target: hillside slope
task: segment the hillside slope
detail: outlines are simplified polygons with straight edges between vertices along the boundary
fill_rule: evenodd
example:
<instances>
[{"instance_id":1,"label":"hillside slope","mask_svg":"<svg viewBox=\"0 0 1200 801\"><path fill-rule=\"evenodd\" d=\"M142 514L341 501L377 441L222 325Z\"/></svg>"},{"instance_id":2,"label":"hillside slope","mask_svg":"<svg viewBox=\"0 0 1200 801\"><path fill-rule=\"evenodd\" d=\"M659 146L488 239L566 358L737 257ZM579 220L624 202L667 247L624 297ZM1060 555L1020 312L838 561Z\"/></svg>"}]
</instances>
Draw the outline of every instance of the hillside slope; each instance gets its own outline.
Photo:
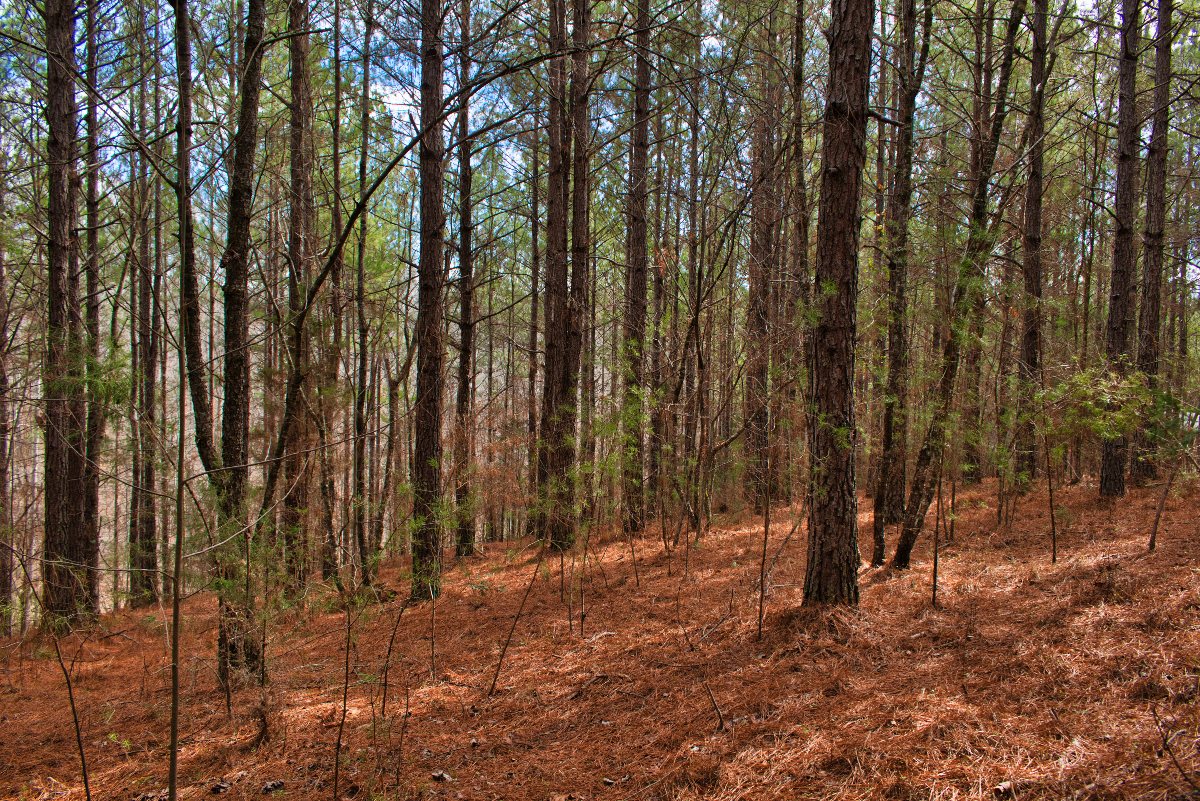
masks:
<instances>
[{"instance_id":1,"label":"hillside slope","mask_svg":"<svg viewBox=\"0 0 1200 801\"><path fill-rule=\"evenodd\" d=\"M344 613L336 596L316 593L301 606L274 616L268 629L269 687L240 689L228 715L214 675L215 599L202 593L185 604L181 798L259 798L268 782L283 782L279 798L331 799L335 741L343 730L339 795L364 798L528 799L1173 798L1200 797L1200 536L1196 486L1184 486L1167 504L1156 553L1145 553L1159 489L1137 490L1117 504L1102 504L1087 484L1060 490L1059 563L1051 566L1045 494L1023 500L1010 530L996 528L991 486L960 494L955 542L941 550L939 608L930 607L931 542L924 536L911 572L863 569L861 609L818 614L798 608L805 560L802 529L787 542L770 577L763 636L757 637L761 526L720 520L698 545L666 554L656 534L631 544L617 540L591 548L587 561L538 560L535 546L497 545L449 572L442 600L405 609L395 600ZM169 705L168 644L162 610L106 616L95 631L62 642L73 673L94 799L153 798L165 786ZM71 713L51 642L5 643L0 692L0 798L83 798ZM487 697L500 649L532 577L532 585L493 695ZM775 554L792 528L788 510L778 509L769 552ZM340 728L348 619L351 648L345 724ZM869 553L869 515L863 515L863 551ZM397 587L403 580L393 567L384 580ZM559 597L574 575L570 606Z\"/></svg>"}]
</instances>

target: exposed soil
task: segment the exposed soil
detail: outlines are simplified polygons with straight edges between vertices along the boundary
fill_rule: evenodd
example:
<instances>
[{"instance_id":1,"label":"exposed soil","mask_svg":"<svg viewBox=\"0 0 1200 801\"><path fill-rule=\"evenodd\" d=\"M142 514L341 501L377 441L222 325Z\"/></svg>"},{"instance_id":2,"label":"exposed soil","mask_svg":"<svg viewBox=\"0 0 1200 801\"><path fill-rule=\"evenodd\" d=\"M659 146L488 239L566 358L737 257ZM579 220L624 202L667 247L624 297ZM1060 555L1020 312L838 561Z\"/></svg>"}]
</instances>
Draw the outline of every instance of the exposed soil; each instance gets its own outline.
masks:
<instances>
[{"instance_id":1,"label":"exposed soil","mask_svg":"<svg viewBox=\"0 0 1200 801\"><path fill-rule=\"evenodd\" d=\"M719 520L699 544L667 555L656 532L636 541L636 575L629 542L618 539L591 547L587 560L538 559L536 545L497 544L448 572L443 599L406 609L398 599L351 609L324 588L269 621L269 687L248 686L234 693L230 717L214 673L216 599L201 593L185 603L180 797L259 798L270 781L281 799L332 799L335 745L341 720L347 619L352 623L349 682L339 782L341 797L481 799L707 799L1198 798L1200 782L1200 490L1189 482L1168 501L1155 553L1145 551L1161 487L1136 490L1118 503L1103 504L1090 484L1059 490L1059 561L1052 566L1045 492L1024 499L1009 530L996 526L992 485L959 493L955 539L939 553L939 608L931 608L932 537L923 535L910 572L862 569L862 607L823 613L800 609L805 547L802 528L787 543L771 575L762 638L758 637L758 587L763 528L749 521ZM105 616L93 631L62 640L61 651L70 663L94 799L153 799L166 785L170 690L166 611L155 609ZM52 640L3 643L0 695L0 798L84 798L72 718ZM487 696L501 647L532 577L534 582L493 695ZM776 509L769 550L773 555L792 528L789 510ZM869 504L863 504L862 552L869 555ZM560 598L560 587L576 580L570 606ZM398 565L383 580L403 587Z\"/></svg>"}]
</instances>

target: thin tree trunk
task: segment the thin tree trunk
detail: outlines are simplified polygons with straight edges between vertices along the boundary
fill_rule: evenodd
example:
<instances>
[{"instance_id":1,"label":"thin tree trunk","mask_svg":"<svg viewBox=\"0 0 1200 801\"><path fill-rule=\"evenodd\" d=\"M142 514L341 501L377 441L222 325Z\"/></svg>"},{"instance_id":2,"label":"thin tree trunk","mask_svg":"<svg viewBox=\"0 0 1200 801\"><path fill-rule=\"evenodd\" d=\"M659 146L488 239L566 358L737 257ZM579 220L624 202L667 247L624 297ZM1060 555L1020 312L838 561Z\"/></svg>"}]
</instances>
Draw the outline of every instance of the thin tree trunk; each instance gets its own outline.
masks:
<instances>
[{"instance_id":1,"label":"thin tree trunk","mask_svg":"<svg viewBox=\"0 0 1200 801\"><path fill-rule=\"evenodd\" d=\"M1045 123L1044 118L1045 87L1048 77L1046 69L1047 41L1047 0L1034 0L1031 27L1032 33L1029 124L1029 167L1025 197L1022 270L1025 294L1020 358L1018 362L1019 392L1017 451L1017 474L1021 487L1027 487L1037 474L1036 432L1033 422L1033 392L1040 375L1042 283L1042 208Z\"/></svg>"},{"instance_id":2,"label":"thin tree trunk","mask_svg":"<svg viewBox=\"0 0 1200 801\"><path fill-rule=\"evenodd\" d=\"M290 82L289 224L287 249L288 257L288 308L290 320L287 338L291 370L307 373L310 345L307 327L298 316L306 298L316 250L313 243L315 215L313 176L315 157L313 138L314 111L310 71L309 9L305 0L288 0L288 14ZM284 469L285 493L282 504L282 523L287 573L292 591L299 589L305 582L308 556L307 531L309 496L312 473L308 451L310 443L310 414L304 414L288 428ZM300 326L305 330L291 331L291 326Z\"/></svg>"},{"instance_id":3,"label":"thin tree trunk","mask_svg":"<svg viewBox=\"0 0 1200 801\"><path fill-rule=\"evenodd\" d=\"M1026 0L1015 0L1007 24L998 80L986 130L980 138L978 158L973 159L972 201L966 246L958 268L948 312L949 330L944 342L933 414L915 465L900 537L892 563L897 569L907 568L935 491L946 443L947 427L953 407L953 391L962 357L963 341L972 327L985 261L995 245L996 226L988 224L990 190L998 147L1008 110L1008 91L1013 65L1016 38L1026 5Z\"/></svg>"},{"instance_id":4,"label":"thin tree trunk","mask_svg":"<svg viewBox=\"0 0 1200 801\"><path fill-rule=\"evenodd\" d=\"M249 305L248 288L252 205L255 182L255 158L258 145L259 100L266 15L265 0L249 0L247 11L237 128L233 143L233 157L226 227L227 236L220 267L224 277L224 392L222 414L221 473L211 474L216 479L219 534L241 540L240 568L230 548L218 554L219 570L235 589L221 594L218 637L219 672L222 683L227 683L230 669L243 669L251 675L261 672L261 651L252 631L254 599L248 561L252 528L245 519L245 500L248 471L249 419L250 400Z\"/></svg>"},{"instance_id":5,"label":"thin tree trunk","mask_svg":"<svg viewBox=\"0 0 1200 801\"><path fill-rule=\"evenodd\" d=\"M464 97L458 114L459 162L459 237L460 347L456 404L455 468L457 475L455 498L457 513L456 540L456 554L459 558L473 555L475 547L475 511L471 485L473 432L472 415L474 338L475 325L473 305L474 293L474 260L472 236L472 151L474 143L470 133L469 104ZM471 0L462 0L460 7L460 87L468 86L471 78L470 38Z\"/></svg>"},{"instance_id":6,"label":"thin tree trunk","mask_svg":"<svg viewBox=\"0 0 1200 801\"><path fill-rule=\"evenodd\" d=\"M367 423L366 412L369 347L369 331L365 308L365 258L368 216L364 208L359 220L356 273L355 302L357 325L357 367L354 393L353 483L353 497L351 503L353 528L360 566L360 580L364 586L370 586L373 578L373 555L370 550L366 513L369 500L366 494L366 453ZM364 13L365 36L363 49L360 118L361 139L358 168L359 195L364 198L367 187L367 163L371 138L371 78L372 34L375 26L373 1L368 0Z\"/></svg>"},{"instance_id":7,"label":"thin tree trunk","mask_svg":"<svg viewBox=\"0 0 1200 801\"><path fill-rule=\"evenodd\" d=\"M888 330L888 370L884 400L881 465L874 500L872 565L881 566L885 559L884 525L902 522L906 480L908 418L907 407L909 359L907 336L908 312L907 288L908 272L908 236L911 213L916 101L923 82L933 23L932 0L925 0L922 39L918 53L916 39L917 11L915 0L902 0L899 49L897 60L899 106L898 117L900 126L896 134L896 156L886 214L886 256L889 290Z\"/></svg>"}]
</instances>

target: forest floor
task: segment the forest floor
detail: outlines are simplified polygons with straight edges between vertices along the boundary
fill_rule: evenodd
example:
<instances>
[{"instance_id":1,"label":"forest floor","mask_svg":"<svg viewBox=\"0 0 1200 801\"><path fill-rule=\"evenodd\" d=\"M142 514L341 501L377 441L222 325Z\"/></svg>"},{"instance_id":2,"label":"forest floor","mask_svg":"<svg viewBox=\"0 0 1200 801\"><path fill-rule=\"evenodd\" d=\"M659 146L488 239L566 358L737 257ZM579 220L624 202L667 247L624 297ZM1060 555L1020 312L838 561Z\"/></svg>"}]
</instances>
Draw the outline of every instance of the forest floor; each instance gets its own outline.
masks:
<instances>
[{"instance_id":1,"label":"forest floor","mask_svg":"<svg viewBox=\"0 0 1200 801\"><path fill-rule=\"evenodd\" d=\"M1051 564L1046 496L1036 491L1021 502L1011 528L996 526L994 485L959 492L955 540L940 551L938 608L931 607L932 542L923 534L911 571L861 570L861 607L816 614L800 607L805 555L803 528L790 538L771 573L761 638L758 631L761 524L720 518L699 544L666 555L656 532L636 541L593 543L586 563L538 558L536 545L498 544L448 570L442 599L405 609L399 599L350 609L324 589L269 621L269 687L248 686L233 694L231 716L214 677L216 599L203 593L186 601L183 645L180 798L260 798L277 781L282 799L332 799L335 742L343 731L338 796L368 799L709 799L1200 798L1200 488L1188 482L1168 500L1155 553L1145 547L1161 488L1138 489L1117 503L1103 503L1087 482L1057 491L1059 562ZM157 799L167 784L170 654L163 609L105 615L93 631L62 640L61 651L71 667L93 799ZM67 689L50 640L0 643L0 799L84 798ZM493 694L487 695L502 647L527 587L531 587ZM770 535L772 556L792 529L791 510L778 508ZM870 554L869 504L861 503L862 553ZM348 620L351 625L346 714L341 727ZM570 606L560 597L564 572L575 583ZM400 569L391 565L383 582L402 587Z\"/></svg>"}]
</instances>

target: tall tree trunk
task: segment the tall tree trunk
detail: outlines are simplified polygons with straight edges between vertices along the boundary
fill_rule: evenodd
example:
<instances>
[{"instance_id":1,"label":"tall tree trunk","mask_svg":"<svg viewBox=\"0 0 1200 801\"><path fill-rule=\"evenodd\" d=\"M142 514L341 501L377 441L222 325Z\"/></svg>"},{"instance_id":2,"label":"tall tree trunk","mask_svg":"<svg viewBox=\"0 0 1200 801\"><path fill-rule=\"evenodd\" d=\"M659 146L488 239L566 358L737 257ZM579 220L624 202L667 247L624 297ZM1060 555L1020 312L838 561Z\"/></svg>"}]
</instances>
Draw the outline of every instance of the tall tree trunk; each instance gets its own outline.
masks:
<instances>
[{"instance_id":1,"label":"tall tree trunk","mask_svg":"<svg viewBox=\"0 0 1200 801\"><path fill-rule=\"evenodd\" d=\"M79 308L77 276L73 275L76 262L74 174L76 121L74 31L75 6L72 0L47 0L43 10L47 59L46 95L48 198L47 236L48 304L46 323L47 348L43 371L45 400L44 541L44 604L47 615L56 621L95 614L98 607L98 584L96 578L98 543L84 517L86 422L83 416L85 347L78 322Z\"/></svg>"},{"instance_id":2,"label":"tall tree trunk","mask_svg":"<svg viewBox=\"0 0 1200 801\"><path fill-rule=\"evenodd\" d=\"M99 242L100 220L100 158L98 104L98 0L86 0L86 56L85 79L87 86L85 110L85 156L86 160L85 219L86 230L85 241L85 323L86 363L84 368L86 409L86 450L84 456L84 487L82 521L86 538L95 541L98 553L100 534L100 456L103 443L106 415L100 383L103 379L100 361L100 249Z\"/></svg>"},{"instance_id":3,"label":"tall tree trunk","mask_svg":"<svg viewBox=\"0 0 1200 801\"><path fill-rule=\"evenodd\" d=\"M1122 0L1118 81L1119 85L1116 180L1113 219L1114 223L1113 256L1105 346L1109 368L1125 376L1132 368L1131 336L1135 322L1136 306L1136 274L1134 233L1140 141L1140 124L1137 107L1137 76L1141 26L1140 15L1140 0ZM1104 439L1100 476L1100 496L1109 498L1122 496L1125 492L1125 473L1128 445L1126 436Z\"/></svg>"},{"instance_id":4,"label":"tall tree trunk","mask_svg":"<svg viewBox=\"0 0 1200 801\"><path fill-rule=\"evenodd\" d=\"M569 477L568 442L574 438L573 424L569 429L566 406L575 400L564 395L563 377L567 364L568 312L567 235L568 164L571 132L567 117L566 24L566 0L550 0L550 50L556 56L549 61L548 112L548 151L546 253L544 295L545 313L543 398L538 458L538 490L537 527L543 538L563 546L561 531L571 526L570 510L563 506L562 499L571 497L565 484Z\"/></svg>"},{"instance_id":5,"label":"tall tree trunk","mask_svg":"<svg viewBox=\"0 0 1200 801\"><path fill-rule=\"evenodd\" d=\"M344 249L337 247L330 273L330 341L323 353L321 375L322 385L317 395L316 421L322 509L321 577L324 581L337 577L339 559L334 510L336 502L336 492L329 438L331 422L334 412L331 396L335 395L342 351ZM334 0L332 53L333 67L333 96L331 122L332 195L331 200L331 240L328 246L332 250L343 229L341 166L342 68L341 63L341 3Z\"/></svg>"},{"instance_id":6,"label":"tall tree trunk","mask_svg":"<svg viewBox=\"0 0 1200 801\"><path fill-rule=\"evenodd\" d=\"M770 286L774 277L775 189L774 142L770 112L771 80L767 74L773 67L760 65L758 69L763 90L762 105L753 112L751 139L751 196L748 304L746 321L747 361L745 385L745 447L746 469L744 494L756 513L761 513L767 500L768 484L770 394L769 379L771 359L770 324Z\"/></svg>"},{"instance_id":7,"label":"tall tree trunk","mask_svg":"<svg viewBox=\"0 0 1200 801\"><path fill-rule=\"evenodd\" d=\"M252 529L245 519L245 500L248 475L249 415L250 404L249 301L248 292L250 241L258 132L259 101L266 16L265 0L249 0L247 10L237 127L233 142L233 156L226 226L226 244L220 260L224 277L224 392L222 412L221 462L223 469L216 481L219 535L240 540L240 554L228 547L218 554L218 570L234 589L222 592L219 606L218 655L221 682L228 681L230 669L243 669L249 674L259 673L262 653L252 631L254 601L249 561Z\"/></svg>"},{"instance_id":8,"label":"tall tree trunk","mask_svg":"<svg viewBox=\"0 0 1200 801\"><path fill-rule=\"evenodd\" d=\"M1144 374L1151 388L1157 388L1161 351L1160 339L1162 308L1161 291L1163 279L1168 141L1170 117L1171 53L1173 38L1172 24L1173 0L1159 0L1155 60L1155 85L1153 95L1152 128L1148 151L1146 173L1146 207L1142 299L1138 324L1137 369ZM1146 430L1141 429L1135 437L1131 476L1135 483L1143 483L1157 475Z\"/></svg>"},{"instance_id":9,"label":"tall tree trunk","mask_svg":"<svg viewBox=\"0 0 1200 801\"><path fill-rule=\"evenodd\" d=\"M365 255L367 243L367 214L364 208L359 219L356 272L355 301L357 328L357 368L354 388L353 441L353 497L351 503L353 530L359 558L361 583L367 587L372 583L374 554L370 550L367 520L367 508L370 502L366 490L367 398L369 331L365 308ZM364 198L367 190L367 163L371 138L371 78L372 36L375 24L373 1L368 0L364 12L365 37L363 49L360 118L361 138L358 167L359 198Z\"/></svg>"},{"instance_id":10,"label":"tall tree trunk","mask_svg":"<svg viewBox=\"0 0 1200 801\"><path fill-rule=\"evenodd\" d=\"M533 104L535 108L533 129L530 134L530 144L531 253L530 314L528 349L528 373L527 424L528 444L527 467L527 497L531 506L527 523L528 534L537 534L535 527L537 516L535 509L539 490L538 477L538 421L536 393L538 370L538 321L541 262L540 232L541 214L540 177L539 173L540 161L539 145L541 134L541 121L538 97L535 93Z\"/></svg>"},{"instance_id":11,"label":"tall tree trunk","mask_svg":"<svg viewBox=\"0 0 1200 801\"><path fill-rule=\"evenodd\" d=\"M1017 447L1017 474L1022 487L1037 475L1036 440L1032 404L1035 385L1040 376L1042 277L1042 209L1045 124L1044 119L1045 88L1048 77L1046 69L1047 41L1047 0L1033 0L1029 122L1029 166L1025 197L1022 269L1025 293L1020 357L1018 363L1019 393Z\"/></svg>"},{"instance_id":12,"label":"tall tree trunk","mask_svg":"<svg viewBox=\"0 0 1200 801\"><path fill-rule=\"evenodd\" d=\"M149 220L151 202L147 155L138 153L136 170L135 273L131 280L131 298L134 388L133 452L134 456L128 558L130 570L129 595L131 603L136 606L147 605L157 601L157 524L155 510L156 439L155 434L155 398L159 320L158 290L161 278L151 258L151 236ZM138 88L138 134L143 140L147 138L146 104L149 100L144 76ZM147 57L145 29L138 27L139 52ZM155 192L160 180L155 176Z\"/></svg>"},{"instance_id":13,"label":"tall tree trunk","mask_svg":"<svg viewBox=\"0 0 1200 801\"><path fill-rule=\"evenodd\" d=\"M907 407L909 360L907 336L908 312L907 289L909 224L911 213L916 101L923 82L931 35L933 17L931 0L925 1L921 45L918 53L916 37L917 11L915 0L902 0L899 48L897 56L899 128L895 136L896 157L885 219L889 301L887 346L888 368L884 401L881 462L874 499L872 565L881 566L885 560L885 524L901 523L906 480L908 416Z\"/></svg>"},{"instance_id":14,"label":"tall tree trunk","mask_svg":"<svg viewBox=\"0 0 1200 801\"><path fill-rule=\"evenodd\" d=\"M647 290L648 284L647 220L650 99L650 23L649 0L636 0L633 117L629 153L629 191L627 210L627 263L624 332L625 378L623 420L625 431L622 461L623 479L623 528L629 534L643 529L645 516L644 469L644 368Z\"/></svg>"},{"instance_id":15,"label":"tall tree trunk","mask_svg":"<svg viewBox=\"0 0 1200 801\"><path fill-rule=\"evenodd\" d=\"M443 133L442 129L444 64L443 39L443 9L440 0L421 0L420 179L420 249L418 267L418 307L416 325L417 357L417 381L414 415L416 438L412 464L413 514L416 524L413 541L412 596L416 599L437 598L441 587L441 523L439 519L441 462L442 458L441 426L443 343L443 300L442 296L444 240L443 179Z\"/></svg>"},{"instance_id":16,"label":"tall tree trunk","mask_svg":"<svg viewBox=\"0 0 1200 801\"><path fill-rule=\"evenodd\" d=\"M309 360L310 338L306 323L300 320L299 313L307 295L316 249L313 242L315 214L313 179L315 156L313 141L314 108L310 72L309 6L305 0L288 0L288 14L290 85L289 123L290 145L289 161L288 300L289 321L287 335L290 369L306 374ZM293 591L303 585L308 558L307 529L309 494L312 476L308 451L311 443L310 414L304 414L288 428L284 468L285 492L282 503L282 523L287 574ZM304 330L292 331L292 326L299 326Z\"/></svg>"},{"instance_id":17,"label":"tall tree trunk","mask_svg":"<svg viewBox=\"0 0 1200 801\"><path fill-rule=\"evenodd\" d=\"M8 256L5 242L0 238L0 636L11 635L12 628L14 557L17 545L12 523L13 500L10 483L10 467L12 447L12 425L10 419L9 393L11 388L8 369L10 333L10 314L7 271L8 267ZM5 188L0 184L0 218L7 213ZM7 167L7 159L0 157L0 169Z\"/></svg>"},{"instance_id":18,"label":"tall tree trunk","mask_svg":"<svg viewBox=\"0 0 1200 801\"><path fill-rule=\"evenodd\" d=\"M471 488L473 423L472 416L474 338L475 325L473 308L474 286L472 227L472 151L474 143L470 133L470 108L467 97L463 97L458 115L459 177L459 238L460 346L456 402L455 461L456 478L455 497L457 513L456 540L456 556L463 557L473 555L475 547L475 511ZM469 85L471 68L470 47L470 0L462 0L460 7L460 88Z\"/></svg>"},{"instance_id":19,"label":"tall tree trunk","mask_svg":"<svg viewBox=\"0 0 1200 801\"><path fill-rule=\"evenodd\" d=\"M859 595L855 453L856 434L854 388L859 229L863 171L866 155L866 132L874 9L873 0L838 0L833 4L829 32L829 78L823 137L823 168L818 219L815 283L822 288L817 305L818 321L813 331L815 428L812 432L813 492L809 522L808 557L804 588L805 604L857 604Z\"/></svg>"}]
</instances>

